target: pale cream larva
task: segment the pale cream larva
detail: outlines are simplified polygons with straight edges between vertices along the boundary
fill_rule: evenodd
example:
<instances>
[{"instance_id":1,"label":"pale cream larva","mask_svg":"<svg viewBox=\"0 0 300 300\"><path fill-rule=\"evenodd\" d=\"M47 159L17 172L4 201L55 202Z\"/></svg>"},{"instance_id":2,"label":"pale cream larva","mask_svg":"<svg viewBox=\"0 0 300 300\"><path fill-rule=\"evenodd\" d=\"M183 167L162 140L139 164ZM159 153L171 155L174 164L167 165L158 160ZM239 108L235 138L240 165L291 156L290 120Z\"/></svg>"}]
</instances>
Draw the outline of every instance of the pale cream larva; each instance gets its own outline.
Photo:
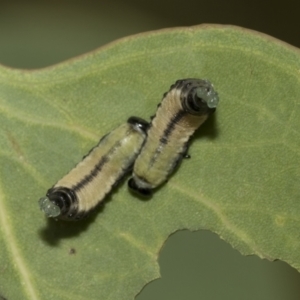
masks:
<instances>
[{"instance_id":1,"label":"pale cream larva","mask_svg":"<svg viewBox=\"0 0 300 300\"><path fill-rule=\"evenodd\" d=\"M207 80L197 79L182 79L173 84L168 92L164 94L163 99L157 110L156 114L153 118L149 127L145 144L142 149L135 162L132 177L128 182L129 188L143 196L151 196L153 189L159 186L166 181L169 175L171 174L187 152L189 140L194 133L215 110L219 100L218 96L214 89L212 84Z\"/></svg>"},{"instance_id":2,"label":"pale cream larva","mask_svg":"<svg viewBox=\"0 0 300 300\"><path fill-rule=\"evenodd\" d=\"M137 117L132 117L128 119L127 123L123 124L102 138L98 144L87 154L79 164L53 186L48 191L45 197L40 198L39 202L39 206L46 216L66 220L79 220L86 216L99 204L103 201L105 197L110 191L131 168L145 140L148 123L142 119Z\"/></svg>"}]
</instances>

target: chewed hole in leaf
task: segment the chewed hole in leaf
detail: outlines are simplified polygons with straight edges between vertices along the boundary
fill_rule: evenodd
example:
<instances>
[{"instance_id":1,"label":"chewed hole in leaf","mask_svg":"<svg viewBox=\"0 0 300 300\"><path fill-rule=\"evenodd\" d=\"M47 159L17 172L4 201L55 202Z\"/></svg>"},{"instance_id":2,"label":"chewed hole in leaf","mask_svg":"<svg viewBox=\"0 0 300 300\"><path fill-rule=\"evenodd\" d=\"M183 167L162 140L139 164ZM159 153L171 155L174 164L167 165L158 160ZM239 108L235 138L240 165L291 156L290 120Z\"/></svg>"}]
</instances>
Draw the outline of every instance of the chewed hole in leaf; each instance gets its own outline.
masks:
<instances>
[{"instance_id":1,"label":"chewed hole in leaf","mask_svg":"<svg viewBox=\"0 0 300 300\"><path fill-rule=\"evenodd\" d=\"M292 300L300 298L300 274L294 269L283 262L279 261L272 262L258 258L257 256L243 256L215 234L208 231L201 231L193 232L185 230L179 231L169 237L162 250L159 258L161 278L151 282L136 296L135 300L143 300L162 299L166 300L199 299L238 299Z\"/></svg>"}]
</instances>

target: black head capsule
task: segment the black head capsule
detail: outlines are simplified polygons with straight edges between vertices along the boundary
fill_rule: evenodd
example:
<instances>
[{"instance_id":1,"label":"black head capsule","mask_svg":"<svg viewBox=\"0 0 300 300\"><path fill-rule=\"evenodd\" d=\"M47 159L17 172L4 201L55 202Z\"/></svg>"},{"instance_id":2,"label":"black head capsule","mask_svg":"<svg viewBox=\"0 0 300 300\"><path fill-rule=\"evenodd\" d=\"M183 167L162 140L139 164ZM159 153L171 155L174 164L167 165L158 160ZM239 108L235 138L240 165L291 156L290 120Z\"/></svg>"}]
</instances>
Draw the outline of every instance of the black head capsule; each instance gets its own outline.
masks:
<instances>
[{"instance_id":1,"label":"black head capsule","mask_svg":"<svg viewBox=\"0 0 300 300\"><path fill-rule=\"evenodd\" d=\"M127 121L127 123L133 125L137 131L140 131L144 133L146 132L149 126L149 123L143 119L135 116L131 116Z\"/></svg>"},{"instance_id":2,"label":"black head capsule","mask_svg":"<svg viewBox=\"0 0 300 300\"><path fill-rule=\"evenodd\" d=\"M132 192L133 192L140 195L141 196L146 198L150 198L152 195L153 194L152 189L148 188L145 187L145 188L139 186L133 178L130 178L128 182L128 186Z\"/></svg>"}]
</instances>

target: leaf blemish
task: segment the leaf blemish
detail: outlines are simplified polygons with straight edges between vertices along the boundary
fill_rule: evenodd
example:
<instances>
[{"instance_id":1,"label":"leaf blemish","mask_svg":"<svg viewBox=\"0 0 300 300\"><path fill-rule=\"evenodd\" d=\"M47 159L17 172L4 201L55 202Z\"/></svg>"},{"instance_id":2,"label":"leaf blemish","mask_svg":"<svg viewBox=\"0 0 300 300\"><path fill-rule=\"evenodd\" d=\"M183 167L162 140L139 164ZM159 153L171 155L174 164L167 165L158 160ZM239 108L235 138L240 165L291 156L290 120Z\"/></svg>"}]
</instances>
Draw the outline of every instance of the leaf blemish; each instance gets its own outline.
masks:
<instances>
[{"instance_id":1,"label":"leaf blemish","mask_svg":"<svg viewBox=\"0 0 300 300\"><path fill-rule=\"evenodd\" d=\"M76 253L76 249L74 248L70 248L69 251L70 256L71 255L75 255Z\"/></svg>"},{"instance_id":2,"label":"leaf blemish","mask_svg":"<svg viewBox=\"0 0 300 300\"><path fill-rule=\"evenodd\" d=\"M20 160L24 160L24 155L21 149L20 145L16 139L15 138L10 131L7 131L6 134L9 141L11 145L11 147L17 155L17 156Z\"/></svg>"},{"instance_id":3,"label":"leaf blemish","mask_svg":"<svg viewBox=\"0 0 300 300\"><path fill-rule=\"evenodd\" d=\"M275 218L275 221L277 225L281 227L284 226L286 219L285 217L281 215L277 215Z\"/></svg>"}]
</instances>

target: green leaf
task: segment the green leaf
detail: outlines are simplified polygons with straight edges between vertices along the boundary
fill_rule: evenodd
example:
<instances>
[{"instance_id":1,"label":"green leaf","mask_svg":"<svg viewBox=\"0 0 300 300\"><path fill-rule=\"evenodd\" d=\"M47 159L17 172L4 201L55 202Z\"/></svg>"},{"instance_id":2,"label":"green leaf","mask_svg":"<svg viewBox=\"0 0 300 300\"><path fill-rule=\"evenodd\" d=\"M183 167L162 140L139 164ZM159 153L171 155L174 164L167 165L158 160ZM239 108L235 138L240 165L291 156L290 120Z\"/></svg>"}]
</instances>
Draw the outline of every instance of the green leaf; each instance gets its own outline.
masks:
<instances>
[{"instance_id":1,"label":"green leaf","mask_svg":"<svg viewBox=\"0 0 300 300\"><path fill-rule=\"evenodd\" d=\"M81 57L50 68L31 72L0 67L0 164L1 168L0 195L0 274L1 278L0 295L9 299L133 299L146 283L159 276L158 253L167 237L176 230L187 228L191 230L209 229L217 233L243 254L255 254L263 258L284 260L300 271L300 238L299 159L298 151L300 142L300 50L264 35L237 27L204 25L206 26L157 31L124 39ZM178 79L188 77L206 78L212 81L221 98L217 112L196 134L189 151L192 158L184 162L168 183L158 190L150 201L141 201L129 193L125 181L112 193L103 209L86 221L75 223L47 220L39 210L37 201L53 184L73 167L101 137L134 115L148 119L153 114L165 91Z\"/></svg>"}]
</instances>

